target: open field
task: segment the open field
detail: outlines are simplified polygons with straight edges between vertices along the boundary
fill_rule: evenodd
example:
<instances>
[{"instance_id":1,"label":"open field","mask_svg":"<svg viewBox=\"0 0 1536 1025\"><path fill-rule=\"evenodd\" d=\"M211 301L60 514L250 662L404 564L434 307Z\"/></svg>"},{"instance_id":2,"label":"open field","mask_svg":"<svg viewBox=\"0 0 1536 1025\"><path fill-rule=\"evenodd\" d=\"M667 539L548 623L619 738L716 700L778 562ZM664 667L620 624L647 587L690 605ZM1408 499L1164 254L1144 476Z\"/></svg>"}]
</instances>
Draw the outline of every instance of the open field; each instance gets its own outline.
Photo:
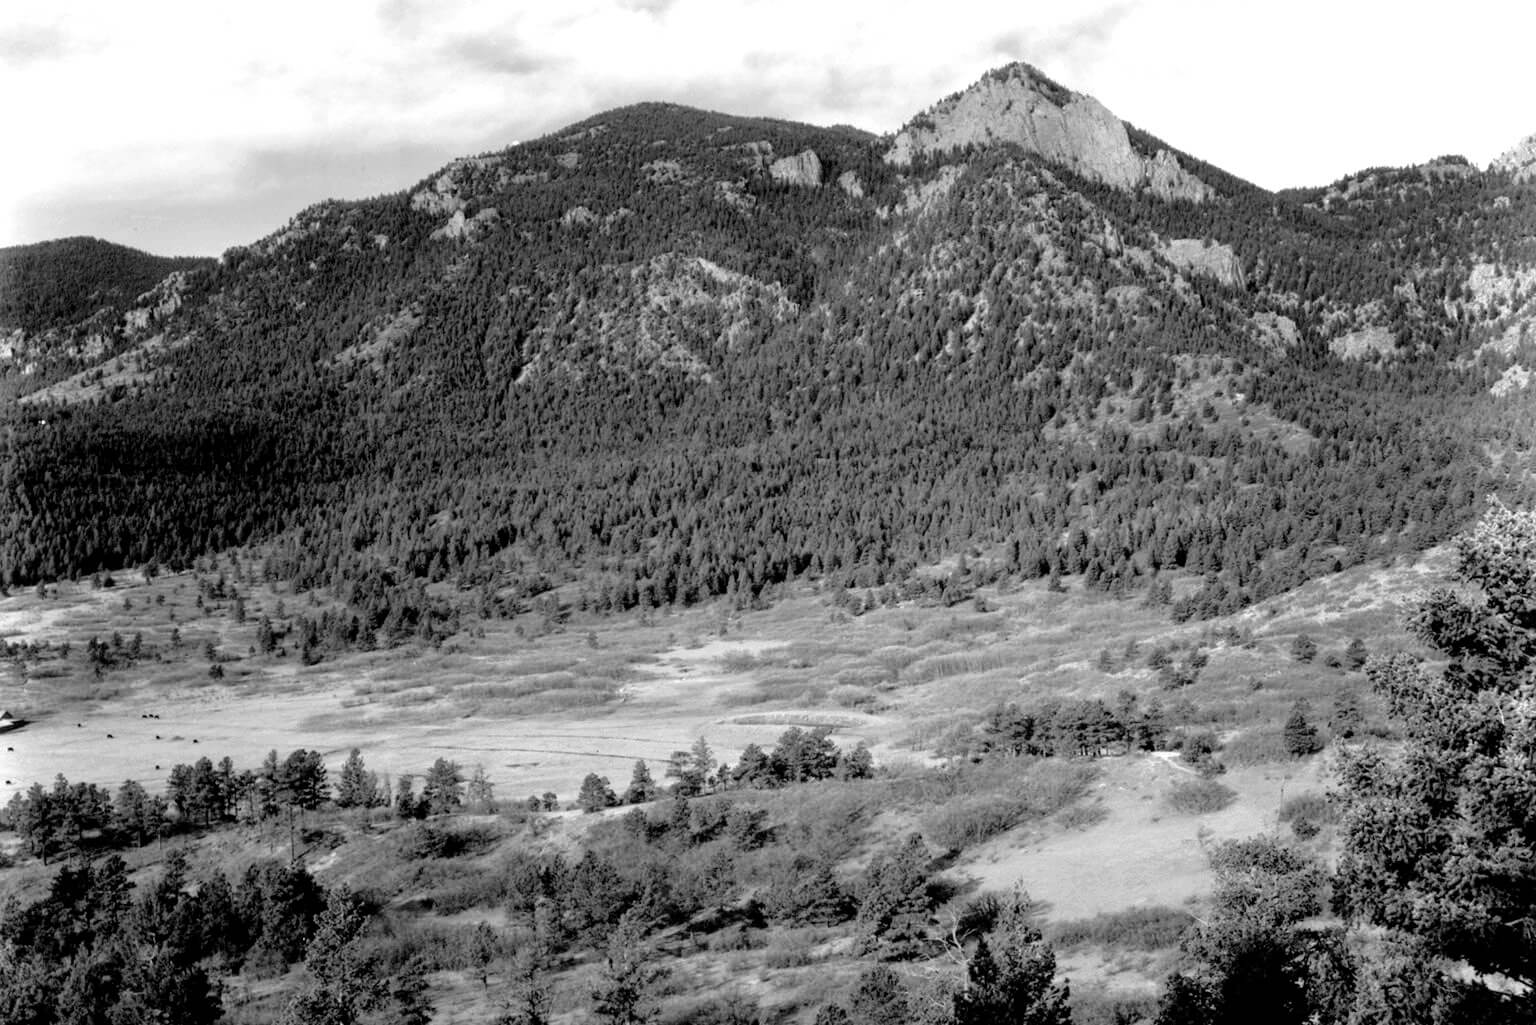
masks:
<instances>
[{"instance_id":1,"label":"open field","mask_svg":"<svg viewBox=\"0 0 1536 1025\"><path fill-rule=\"evenodd\" d=\"M728 613L718 606L655 614L648 626L637 616L575 616L554 631L528 617L469 628L436 650L413 648L343 655L306 667L293 652L255 655L256 622L265 613L278 627L293 608L314 615L327 606L319 596L278 594L265 585L241 585L244 622L236 622L232 601L199 598L215 572L123 579L108 587L68 584L0 599L0 639L51 644L35 659L10 659L0 670L0 706L34 721L4 738L0 799L57 774L114 787L129 777L157 787L175 762L230 756L238 766L254 766L269 749L318 748L335 768L350 747L359 746L371 768L393 775L422 772L437 756L483 767L503 798L550 790L568 799L586 772L598 771L622 786L635 759L659 762L702 735L725 761L750 742L769 743L788 725L830 725L839 744L866 741L882 764L930 763L951 734L1000 701L1034 702L1049 696L1113 698L1122 691L1191 703L1197 716L1230 741L1274 732L1297 697L1307 698L1321 721L1338 691L1356 693L1371 710L1362 675L1323 664L1356 636L1374 650L1410 643L1401 630L1402 609L1438 574L1446 556L1434 553L1412 564L1366 567L1316 582L1222 620L1174 625L1162 611L1083 592L1052 593L1041 583L985 594L986 608L883 607L853 616L806 589L763 611ZM1273 821L1271 768L1260 766L1252 776L1231 776L1243 799L1225 813L1235 830ZM1159 646L1179 658L1198 645L1209 659L1196 684L1165 691L1145 656ZM83 655L89 640L140 635L147 657L130 666L94 674ZM1288 645L1303 630L1321 651L1310 665L1292 661ZM1117 769L1103 799L1122 812L1109 795L1136 784ZM222 680L208 678L210 652L223 668ZM250 565L229 564L216 571L239 574ZM1092 843L1099 826L1080 834L1079 843ZM983 873L994 884L1007 869Z\"/></svg>"},{"instance_id":2,"label":"open field","mask_svg":"<svg viewBox=\"0 0 1536 1025\"><path fill-rule=\"evenodd\" d=\"M207 597L217 573L259 581L247 563L101 586L65 584L0 599L0 639L29 647L0 664L0 706L31 722L0 737L0 800L57 774L114 788L129 777L158 790L175 763L230 756L238 768L254 767L269 750L319 749L334 775L351 746L381 775L421 774L439 756L484 769L504 805L550 790L569 803L587 772L601 773L622 789L637 758L661 778L667 756L704 736L723 762L752 742L769 747L788 726L829 726L838 745L869 744L884 778L826 789L760 793L751 798L776 821L837 820L848 838L842 873L858 873L872 852L917 830L935 851L951 846L941 873L954 895L940 919L979 894L1027 890L1047 930L1130 910L1197 921L1213 882L1206 852L1218 841L1266 832L1290 835L1278 812L1287 799L1326 791L1332 748L1305 760L1285 755L1279 729L1297 700L1306 699L1326 742L1335 699L1349 694L1362 710L1361 732L1387 730L1362 673L1338 663L1352 638L1374 653L1415 646L1401 628L1405 609L1445 571L1449 555L1441 550L1414 561L1357 568L1216 621L1172 624L1164 610L1041 582L980 592L981 600L944 608L903 604L857 613L806 586L763 611L731 612L721 605L611 618L573 612L560 624L529 614L510 622L474 622L441 646L339 654L307 666L284 638L270 655L257 653L257 624L265 615L281 637L295 609L314 616L335 603L240 580L240 603ZM1201 812L1177 804L1175 791L1201 777L1174 751L975 765L961 756L981 717L1004 701L1031 707L1048 698L1122 700L1159 701L1183 730L1209 731L1222 745L1224 797ZM763 1006L808 1007L852 983L858 963L844 941L776 931L753 946L676 953L673 999L687 1002L728 984ZM1060 952L1077 1000L1106 1009L1151 999L1177 957L1172 944L1148 949L1081 941ZM399 827L380 821L311 865L323 881L378 885L379 850L395 852ZM485 993L462 971L434 974L440 1020L474 1022L488 1014ZM280 829L208 837L208 864L227 868L284 845ZM545 817L537 843L576 851L592 826L624 813L563 813ZM86 653L94 637L112 652L138 651L96 671ZM1187 665L1202 654L1194 682L1173 683L1157 664ZM6 879L7 893L35 887L41 876L26 868ZM1298 663L1291 648L1301 632L1316 642L1317 657ZM1331 829L1305 842L1323 860L1333 856ZM152 847L134 856L147 868L158 860ZM260 983L239 998L261 1007ZM422 928L449 928L454 920L437 916Z\"/></svg>"}]
</instances>

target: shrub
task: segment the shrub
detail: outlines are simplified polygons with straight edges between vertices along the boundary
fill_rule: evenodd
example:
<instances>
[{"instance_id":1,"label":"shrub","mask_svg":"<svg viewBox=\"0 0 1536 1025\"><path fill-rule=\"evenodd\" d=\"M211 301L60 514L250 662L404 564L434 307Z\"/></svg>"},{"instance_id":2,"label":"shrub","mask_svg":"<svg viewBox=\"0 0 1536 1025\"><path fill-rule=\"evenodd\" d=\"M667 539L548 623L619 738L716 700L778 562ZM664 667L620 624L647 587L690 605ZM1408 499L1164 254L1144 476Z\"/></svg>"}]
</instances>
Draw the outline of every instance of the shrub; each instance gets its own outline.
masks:
<instances>
[{"instance_id":1,"label":"shrub","mask_svg":"<svg viewBox=\"0 0 1536 1025\"><path fill-rule=\"evenodd\" d=\"M925 816L922 823L924 834L936 845L949 850L963 850L1009 830L1024 822L1048 816L1070 805L1084 794L1096 771L1091 765L1053 760L1015 763L1021 768L1009 767L998 788L989 793L965 795L963 788L968 781L974 786L977 779L998 779L997 773L979 769L956 780L958 790L944 805Z\"/></svg>"},{"instance_id":2,"label":"shrub","mask_svg":"<svg viewBox=\"0 0 1536 1025\"><path fill-rule=\"evenodd\" d=\"M1169 793L1168 802L1171 809L1182 814L1207 814L1219 811L1229 805L1236 795L1235 791L1216 781L1202 778L1183 781L1175 784Z\"/></svg>"},{"instance_id":3,"label":"shrub","mask_svg":"<svg viewBox=\"0 0 1536 1025\"><path fill-rule=\"evenodd\" d=\"M1299 839L1309 839L1318 835L1323 826L1336 820L1334 808L1324 795L1309 791L1284 801L1278 813L1279 820L1290 824L1293 832Z\"/></svg>"},{"instance_id":4,"label":"shrub","mask_svg":"<svg viewBox=\"0 0 1536 1025\"><path fill-rule=\"evenodd\" d=\"M1316 657L1318 650L1316 643L1306 633L1299 633L1294 639L1290 648L1291 657L1298 662L1309 663Z\"/></svg>"},{"instance_id":5,"label":"shrub","mask_svg":"<svg viewBox=\"0 0 1536 1025\"><path fill-rule=\"evenodd\" d=\"M1223 747L1222 760L1236 766L1243 766L1288 761L1291 756L1285 745L1281 730L1272 726L1243 731L1230 739Z\"/></svg>"},{"instance_id":6,"label":"shrub","mask_svg":"<svg viewBox=\"0 0 1536 1025\"><path fill-rule=\"evenodd\" d=\"M1101 914L1091 918L1061 923L1052 930L1050 941L1057 948L1088 944L1118 947L1135 950L1154 951L1176 947L1194 920L1188 912L1167 906L1155 906Z\"/></svg>"}]
</instances>

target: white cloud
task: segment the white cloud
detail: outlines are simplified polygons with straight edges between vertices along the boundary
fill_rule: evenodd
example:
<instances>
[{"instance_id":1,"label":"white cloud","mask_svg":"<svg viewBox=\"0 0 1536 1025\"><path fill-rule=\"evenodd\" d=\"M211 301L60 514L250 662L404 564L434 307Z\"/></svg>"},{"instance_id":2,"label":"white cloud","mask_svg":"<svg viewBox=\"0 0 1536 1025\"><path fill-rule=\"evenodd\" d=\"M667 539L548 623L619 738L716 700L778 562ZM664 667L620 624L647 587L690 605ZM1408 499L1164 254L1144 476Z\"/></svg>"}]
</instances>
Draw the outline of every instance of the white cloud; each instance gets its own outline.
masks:
<instances>
[{"instance_id":1,"label":"white cloud","mask_svg":"<svg viewBox=\"0 0 1536 1025\"><path fill-rule=\"evenodd\" d=\"M230 218L228 236L200 225L201 248L249 240L252 223L275 226L307 201L404 187L453 155L525 139L618 104L665 98L720 110L892 130L918 110L1009 59L1026 59L1167 141L1265 185L1318 184L1366 165L1405 163L1456 150L1482 163L1536 127L1527 99L1528 46L1536 16L1495 0L1464 0L1455 10L1317 0L1259 7L1220 0L1106 0L1080 5L970 1L830 3L821 0L568 0L558 3L398 0L270 0L262 5L66 0L42 5L8 4L0 16L0 134L9 152L0 176L0 245L81 229L157 249L178 249L175 202L181 196L203 221ZM133 219L135 203L164 212L153 231ZM84 206L108 221L93 229L77 223Z\"/></svg>"}]
</instances>

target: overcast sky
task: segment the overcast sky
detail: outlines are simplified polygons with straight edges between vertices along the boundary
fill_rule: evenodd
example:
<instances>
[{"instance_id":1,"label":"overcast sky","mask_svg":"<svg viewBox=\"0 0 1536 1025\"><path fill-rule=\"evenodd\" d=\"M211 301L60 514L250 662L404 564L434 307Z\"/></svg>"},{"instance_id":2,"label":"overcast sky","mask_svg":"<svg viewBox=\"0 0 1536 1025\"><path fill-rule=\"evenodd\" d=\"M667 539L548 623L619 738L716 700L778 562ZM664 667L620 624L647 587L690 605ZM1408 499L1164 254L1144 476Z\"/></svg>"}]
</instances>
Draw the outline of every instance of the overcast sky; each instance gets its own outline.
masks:
<instances>
[{"instance_id":1,"label":"overcast sky","mask_svg":"<svg viewBox=\"0 0 1536 1025\"><path fill-rule=\"evenodd\" d=\"M910 116L1001 63L1024 59L1174 145L1269 188L1324 183L1366 166L1407 164L1458 151L1482 166L1536 128L1536 82L1531 63L1536 5L1508 0L1462 0L1453 4L1308 0L1259 5L1227 0L1149 0L1065 2L758 0L277 0L239 4L220 0L4 0L0 14L0 246L86 233L166 254L215 254L273 231L302 207L325 198L357 198L406 188L455 156L504 147L625 102L662 98L729 112L895 131Z\"/></svg>"}]
</instances>

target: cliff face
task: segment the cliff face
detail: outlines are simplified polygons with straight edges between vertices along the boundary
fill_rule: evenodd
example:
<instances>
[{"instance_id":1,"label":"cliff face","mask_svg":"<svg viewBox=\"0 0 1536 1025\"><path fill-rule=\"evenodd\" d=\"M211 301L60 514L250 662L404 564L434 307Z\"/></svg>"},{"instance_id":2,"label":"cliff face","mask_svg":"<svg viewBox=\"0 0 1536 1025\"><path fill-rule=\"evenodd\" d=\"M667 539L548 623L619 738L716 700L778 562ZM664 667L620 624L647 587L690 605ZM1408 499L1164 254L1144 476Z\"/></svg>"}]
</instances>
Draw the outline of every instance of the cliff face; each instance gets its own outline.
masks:
<instances>
[{"instance_id":1,"label":"cliff face","mask_svg":"<svg viewBox=\"0 0 1536 1025\"><path fill-rule=\"evenodd\" d=\"M1146 188L1163 200L1182 199L1200 203L1213 197L1215 190L1182 168L1176 157L1165 149L1146 157L1133 148L1125 124L1094 98L1065 89L1027 65L1016 64L992 73L966 90L943 101L916 117L897 135L885 160L901 167L909 164L920 154L946 152L963 146L1013 143L1086 177L1126 191Z\"/></svg>"},{"instance_id":2,"label":"cliff face","mask_svg":"<svg viewBox=\"0 0 1536 1025\"><path fill-rule=\"evenodd\" d=\"M1510 173L1518 183L1536 180L1536 134L1531 134L1514 147L1493 161L1493 169Z\"/></svg>"}]
</instances>

